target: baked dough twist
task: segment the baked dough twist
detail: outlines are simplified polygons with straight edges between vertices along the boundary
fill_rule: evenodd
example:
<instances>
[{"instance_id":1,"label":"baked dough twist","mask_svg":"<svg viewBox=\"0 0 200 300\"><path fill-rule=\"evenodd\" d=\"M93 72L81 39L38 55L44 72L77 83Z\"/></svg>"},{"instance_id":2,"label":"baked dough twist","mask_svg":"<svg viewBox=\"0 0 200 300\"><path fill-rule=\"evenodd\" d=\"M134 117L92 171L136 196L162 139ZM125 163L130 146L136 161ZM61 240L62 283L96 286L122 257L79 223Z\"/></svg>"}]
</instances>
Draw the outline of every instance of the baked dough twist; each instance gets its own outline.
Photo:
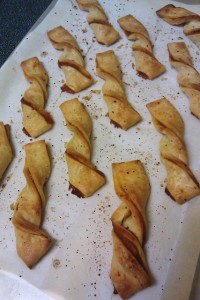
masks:
<instances>
[{"instance_id":1,"label":"baked dough twist","mask_svg":"<svg viewBox=\"0 0 200 300\"><path fill-rule=\"evenodd\" d=\"M66 29L61 26L59 26L47 32L47 34L50 40L55 49L59 50L63 50L63 52L59 58L58 63L59 67L61 68L65 75L66 82L61 88L61 90L73 94L83 90L92 85L94 81L92 77L89 72L85 68L85 63L79 47L75 39Z\"/></svg>"},{"instance_id":2,"label":"baked dough twist","mask_svg":"<svg viewBox=\"0 0 200 300\"><path fill-rule=\"evenodd\" d=\"M91 119L89 115L82 104L75 98L62 103L60 106L60 108L65 118L68 127L74 134L72 138L66 145L66 158L68 166L69 180L69 189L71 189L73 194L74 194L81 198L89 197L105 183L105 177L103 173L96 169L94 165L91 162L91 146L90 139L92 127Z\"/></svg>"},{"instance_id":3,"label":"baked dough twist","mask_svg":"<svg viewBox=\"0 0 200 300\"><path fill-rule=\"evenodd\" d=\"M48 76L42 63L38 59L37 57L33 57L26 60L21 63L22 69L26 78L31 84L31 85L25 92L23 97L21 101L22 105L23 117L23 126L24 126L23 130L27 135L35 138L42 134L51 129L54 123L52 118L50 114L44 110L44 107L48 96L47 92Z\"/></svg>"},{"instance_id":4,"label":"baked dough twist","mask_svg":"<svg viewBox=\"0 0 200 300\"><path fill-rule=\"evenodd\" d=\"M24 175L26 179L26 185L20 194L14 207L14 213L12 221L15 227L16 243L17 252L19 256L26 264L30 268L32 268L50 248L52 244L52 240L41 228L42 216L44 212L46 201L43 189L45 184L49 177L51 169L49 156L48 154L46 145L44 140L40 140L33 143L25 144L25 150L26 156L24 170Z\"/></svg>"},{"instance_id":5,"label":"baked dough twist","mask_svg":"<svg viewBox=\"0 0 200 300\"><path fill-rule=\"evenodd\" d=\"M180 7L176 7L171 4L169 4L155 12L161 18L168 23L172 25L184 25L183 30L186 36L192 40L199 48L200 46L200 16L184 8Z\"/></svg>"},{"instance_id":6,"label":"baked dough twist","mask_svg":"<svg viewBox=\"0 0 200 300\"><path fill-rule=\"evenodd\" d=\"M161 74L166 70L164 66L156 59L153 53L153 47L148 33L145 27L135 18L131 15L127 15L119 19L118 22L121 27L124 31L128 39L134 41L132 48L136 63L136 69L139 75L146 79L150 79L151 80L157 77Z\"/></svg>"},{"instance_id":7,"label":"baked dough twist","mask_svg":"<svg viewBox=\"0 0 200 300\"><path fill-rule=\"evenodd\" d=\"M195 116L200 119L200 75L196 69L194 67L192 63L192 59L188 50L184 42L175 42L171 43L168 43L169 59L171 64L178 72L177 80L182 91L189 97L190 101L190 107L191 113Z\"/></svg>"},{"instance_id":8,"label":"baked dough twist","mask_svg":"<svg viewBox=\"0 0 200 300\"><path fill-rule=\"evenodd\" d=\"M113 239L113 255L111 267L111 279L117 293L124 299L129 297L139 291L151 285L151 280L143 248L147 227L147 223L145 210L150 191L150 184L142 163L138 160L120 163L116 163L112 164L113 177L115 190L122 203L119 207L113 214L111 219L113 227L113 231L112 235Z\"/></svg>"},{"instance_id":9,"label":"baked dough twist","mask_svg":"<svg viewBox=\"0 0 200 300\"><path fill-rule=\"evenodd\" d=\"M141 120L141 116L131 105L127 100L124 88L122 81L122 74L120 68L119 62L113 50L110 50L105 52L96 54L96 73L106 81L102 89L104 99L108 107L108 115L112 123L116 126L126 130Z\"/></svg>"},{"instance_id":10,"label":"baked dough twist","mask_svg":"<svg viewBox=\"0 0 200 300\"><path fill-rule=\"evenodd\" d=\"M13 154L9 139L10 130L10 126L8 125L4 125L4 123L2 122L0 122L0 181L5 171L12 160L13 158Z\"/></svg>"},{"instance_id":11,"label":"baked dough twist","mask_svg":"<svg viewBox=\"0 0 200 300\"><path fill-rule=\"evenodd\" d=\"M108 22L108 19L102 7L97 0L77 0L80 9L83 10L88 11L89 13L87 17L87 20L89 24L94 32L95 35L98 42L103 44L107 46L109 46L115 43L120 37L119 33L115 30L113 26Z\"/></svg>"},{"instance_id":12,"label":"baked dough twist","mask_svg":"<svg viewBox=\"0 0 200 300\"><path fill-rule=\"evenodd\" d=\"M167 170L166 188L165 190L168 195L179 204L182 204L186 201L200 194L200 187L198 182L188 165L188 160L186 147L183 138L184 128L184 124L182 119L179 113L173 105L165 98L161 98L161 99L148 104L147 103L147 107L151 113L153 122L157 130L164 135L160 143L160 153L161 159L165 166Z\"/></svg>"}]
</instances>

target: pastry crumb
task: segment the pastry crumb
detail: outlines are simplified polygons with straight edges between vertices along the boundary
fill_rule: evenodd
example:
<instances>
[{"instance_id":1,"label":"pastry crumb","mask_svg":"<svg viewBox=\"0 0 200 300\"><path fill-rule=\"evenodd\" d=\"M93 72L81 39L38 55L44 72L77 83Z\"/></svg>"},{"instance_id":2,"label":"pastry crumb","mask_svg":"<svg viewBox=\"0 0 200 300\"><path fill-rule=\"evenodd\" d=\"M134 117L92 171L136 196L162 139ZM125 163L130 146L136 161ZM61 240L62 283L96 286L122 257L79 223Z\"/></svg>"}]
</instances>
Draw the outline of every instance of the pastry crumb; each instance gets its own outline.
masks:
<instances>
[{"instance_id":1,"label":"pastry crumb","mask_svg":"<svg viewBox=\"0 0 200 300\"><path fill-rule=\"evenodd\" d=\"M46 57L48 54L48 52L44 51L41 53L41 57Z\"/></svg>"},{"instance_id":2,"label":"pastry crumb","mask_svg":"<svg viewBox=\"0 0 200 300\"><path fill-rule=\"evenodd\" d=\"M84 100L89 101L90 100L92 96L90 95L91 96L87 96L83 97Z\"/></svg>"},{"instance_id":3,"label":"pastry crumb","mask_svg":"<svg viewBox=\"0 0 200 300\"><path fill-rule=\"evenodd\" d=\"M53 266L56 270L56 268L60 267L60 260L58 259L54 259L53 262Z\"/></svg>"},{"instance_id":4,"label":"pastry crumb","mask_svg":"<svg viewBox=\"0 0 200 300\"><path fill-rule=\"evenodd\" d=\"M11 204L10 205L10 209L13 210L14 210L15 206L15 204L13 203Z\"/></svg>"},{"instance_id":5,"label":"pastry crumb","mask_svg":"<svg viewBox=\"0 0 200 300\"><path fill-rule=\"evenodd\" d=\"M122 44L117 47L119 49L120 49L125 45Z\"/></svg>"},{"instance_id":6,"label":"pastry crumb","mask_svg":"<svg viewBox=\"0 0 200 300\"><path fill-rule=\"evenodd\" d=\"M12 172L11 174L6 177L7 183L9 181L13 174Z\"/></svg>"},{"instance_id":7,"label":"pastry crumb","mask_svg":"<svg viewBox=\"0 0 200 300\"><path fill-rule=\"evenodd\" d=\"M128 83L124 81L123 82L124 84L128 86L131 86L130 83Z\"/></svg>"},{"instance_id":8,"label":"pastry crumb","mask_svg":"<svg viewBox=\"0 0 200 300\"><path fill-rule=\"evenodd\" d=\"M92 93L99 94L101 93L101 90L91 90Z\"/></svg>"}]
</instances>

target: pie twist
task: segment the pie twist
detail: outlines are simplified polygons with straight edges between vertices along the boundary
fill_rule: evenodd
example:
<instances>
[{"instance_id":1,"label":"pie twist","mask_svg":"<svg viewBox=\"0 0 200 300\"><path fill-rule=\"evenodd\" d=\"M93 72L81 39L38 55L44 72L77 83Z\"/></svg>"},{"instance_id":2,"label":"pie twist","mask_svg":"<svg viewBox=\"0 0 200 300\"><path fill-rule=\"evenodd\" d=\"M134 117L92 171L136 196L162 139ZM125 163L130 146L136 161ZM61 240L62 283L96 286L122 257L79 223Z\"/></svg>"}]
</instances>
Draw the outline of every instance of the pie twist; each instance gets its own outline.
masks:
<instances>
[{"instance_id":1,"label":"pie twist","mask_svg":"<svg viewBox=\"0 0 200 300\"><path fill-rule=\"evenodd\" d=\"M113 44L118 40L119 40L120 36L119 34L108 21L108 19L102 7L97 0L77 0L80 9L83 10L88 11L89 13L87 17L87 20L89 24L94 32L95 35L98 42L103 44L107 46L109 46Z\"/></svg>"},{"instance_id":2,"label":"pie twist","mask_svg":"<svg viewBox=\"0 0 200 300\"><path fill-rule=\"evenodd\" d=\"M145 210L150 191L150 184L142 163L138 160L119 163L113 163L112 167L115 192L122 201L122 203L113 214L111 218L113 229L112 238L113 236L113 256L111 266L111 277L115 290L120 296L123 299L129 298L133 294L151 285L151 279L148 268L143 248L147 229L147 223Z\"/></svg>"},{"instance_id":3,"label":"pie twist","mask_svg":"<svg viewBox=\"0 0 200 300\"><path fill-rule=\"evenodd\" d=\"M199 48L200 46L200 17L199 15L181 7L176 7L172 4L168 4L156 12L158 16L168 23L172 25L184 25L183 30L186 36L192 40Z\"/></svg>"},{"instance_id":4,"label":"pie twist","mask_svg":"<svg viewBox=\"0 0 200 300\"><path fill-rule=\"evenodd\" d=\"M70 186L69 184L69 189L71 189L73 194L74 194L81 198L88 197L90 196L105 183L105 178L104 174L95 168L91 161L91 144L90 139L92 127L91 119L89 115L82 104L76 98L67 101L61 104L60 108L66 120L68 128L74 133L72 138L66 145L66 158L68 166L69 178Z\"/></svg>"},{"instance_id":5,"label":"pie twist","mask_svg":"<svg viewBox=\"0 0 200 300\"><path fill-rule=\"evenodd\" d=\"M61 90L72 94L76 93L85 89L93 84L93 79L89 72L85 69L85 65L84 60L79 47L76 41L72 35L64 28L62 26L58 26L47 33L50 40L55 49L59 50L63 50L63 52L59 58L58 64L60 68L61 68L65 75L66 82L61 88Z\"/></svg>"},{"instance_id":6,"label":"pie twist","mask_svg":"<svg viewBox=\"0 0 200 300\"><path fill-rule=\"evenodd\" d=\"M13 156L13 154L9 139L10 127L9 125L4 125L4 123L2 122L0 122L0 181L5 171L12 160Z\"/></svg>"},{"instance_id":7,"label":"pie twist","mask_svg":"<svg viewBox=\"0 0 200 300\"><path fill-rule=\"evenodd\" d=\"M160 143L160 151L161 159L165 166L167 170L166 188L165 190L168 195L179 204L182 204L186 201L200 194L200 188L196 178L190 169L188 165L188 160L186 147L183 138L184 128L184 124L182 119L179 113L173 105L165 98L161 98L161 99L148 104L147 103L147 107L151 113L153 122L158 131L164 135Z\"/></svg>"},{"instance_id":8,"label":"pie twist","mask_svg":"<svg viewBox=\"0 0 200 300\"><path fill-rule=\"evenodd\" d=\"M21 101L22 105L23 119L23 126L24 126L23 130L27 135L35 138L52 128L54 122L50 114L44 110L48 95L47 92L48 76L42 63L38 59L37 57L33 57L26 60L21 63L22 69L26 78L30 83L31 85L25 92L23 97Z\"/></svg>"},{"instance_id":9,"label":"pie twist","mask_svg":"<svg viewBox=\"0 0 200 300\"><path fill-rule=\"evenodd\" d=\"M96 69L97 75L101 77L105 80L105 84L104 84L102 89L104 100L106 101L108 108L108 114L111 121L115 126L126 130L141 120L141 116L131 105L127 100L124 88L122 81L122 75L120 67L119 62L113 50L109 50L102 53L96 53Z\"/></svg>"},{"instance_id":10,"label":"pie twist","mask_svg":"<svg viewBox=\"0 0 200 300\"><path fill-rule=\"evenodd\" d=\"M14 213L12 221L15 227L16 245L18 255L26 264L31 269L46 253L52 245L52 239L40 228L45 207L46 201L43 189L45 184L49 177L51 169L49 157L47 150L47 147L44 140L40 140L33 143L25 144L25 151L26 155L24 169L24 175L26 179L26 185L21 192L14 207Z\"/></svg>"},{"instance_id":11,"label":"pie twist","mask_svg":"<svg viewBox=\"0 0 200 300\"><path fill-rule=\"evenodd\" d=\"M180 87L183 92L189 97L190 101L190 107L191 113L199 119L200 119L200 75L196 69L194 67L192 63L192 59L188 50L184 42L174 42L168 44L169 57L171 65L178 71L178 74L177 79Z\"/></svg>"},{"instance_id":12,"label":"pie twist","mask_svg":"<svg viewBox=\"0 0 200 300\"><path fill-rule=\"evenodd\" d=\"M118 22L121 27L124 31L128 39L134 42L132 46L135 59L136 63L136 69L139 75L146 79L150 79L151 80L157 77L161 74L166 70L164 66L156 59L153 53L153 47L148 33L145 27L135 18L131 15L127 15L119 19Z\"/></svg>"}]
</instances>

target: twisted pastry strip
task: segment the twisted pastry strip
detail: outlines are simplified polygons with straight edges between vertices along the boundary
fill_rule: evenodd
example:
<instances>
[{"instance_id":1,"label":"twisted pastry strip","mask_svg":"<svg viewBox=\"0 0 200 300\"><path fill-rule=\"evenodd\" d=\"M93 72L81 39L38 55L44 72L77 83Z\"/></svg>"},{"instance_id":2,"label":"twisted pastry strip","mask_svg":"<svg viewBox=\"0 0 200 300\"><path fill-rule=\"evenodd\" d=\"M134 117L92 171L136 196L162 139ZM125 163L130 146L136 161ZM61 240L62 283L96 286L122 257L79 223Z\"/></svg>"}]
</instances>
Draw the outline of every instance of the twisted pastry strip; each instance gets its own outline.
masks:
<instances>
[{"instance_id":1,"label":"twisted pastry strip","mask_svg":"<svg viewBox=\"0 0 200 300\"><path fill-rule=\"evenodd\" d=\"M108 114L111 121L116 127L120 127L125 130L126 130L141 120L140 114L135 110L133 108L127 100L125 92L122 81L122 76L119 64L119 62L116 57L114 51L110 50L105 52L96 54L96 71L99 76L106 80L105 84L104 84L102 89L104 100L106 101L108 108Z\"/></svg>"},{"instance_id":2,"label":"twisted pastry strip","mask_svg":"<svg viewBox=\"0 0 200 300\"><path fill-rule=\"evenodd\" d=\"M46 201L43 188L50 175L51 167L46 145L44 139L33 143L25 144L25 150L26 156L24 170L24 175L26 179L26 185L20 194L15 205L13 218L12 221L15 227L16 243L17 252L19 256L26 264L30 268L32 268L50 248L52 243L51 238L40 228L42 219L43 212L45 208Z\"/></svg>"},{"instance_id":3,"label":"twisted pastry strip","mask_svg":"<svg viewBox=\"0 0 200 300\"><path fill-rule=\"evenodd\" d=\"M98 42L103 44L107 46L109 46L115 43L120 37L119 33L115 30L113 26L108 22L108 19L103 9L97 0L77 0L80 9L83 10L88 11L89 13L87 17L87 20L89 24L94 32L95 35Z\"/></svg>"},{"instance_id":4,"label":"twisted pastry strip","mask_svg":"<svg viewBox=\"0 0 200 300\"><path fill-rule=\"evenodd\" d=\"M28 135L35 138L52 128L54 123L52 118L49 113L44 110L44 108L47 98L47 92L48 76L42 64L37 57L33 57L22 62L21 65L23 71L26 78L31 84L31 85L25 92L23 97L21 101L22 105L23 117L23 124L24 126L23 131Z\"/></svg>"},{"instance_id":5,"label":"twisted pastry strip","mask_svg":"<svg viewBox=\"0 0 200 300\"><path fill-rule=\"evenodd\" d=\"M55 49L60 50L64 50L60 57L58 63L65 75L66 83L61 87L62 91L65 91L72 94L81 91L85 89L93 84L93 80L89 72L85 69L85 65L84 60L79 47L75 39L66 29L60 26L48 31L47 35Z\"/></svg>"},{"instance_id":6,"label":"twisted pastry strip","mask_svg":"<svg viewBox=\"0 0 200 300\"><path fill-rule=\"evenodd\" d=\"M184 128L184 124L182 119L179 113L171 103L165 98L161 98L161 99L148 104L147 103L147 107L151 113L153 122L158 131L164 135L160 143L160 153L162 161L166 167L167 171L167 182L165 191L174 200L179 204L182 204L186 201L200 194L200 187L198 182L188 165L187 150L183 138Z\"/></svg>"},{"instance_id":7,"label":"twisted pastry strip","mask_svg":"<svg viewBox=\"0 0 200 300\"><path fill-rule=\"evenodd\" d=\"M200 75L194 67L192 63L192 59L188 50L184 42L176 42L172 43L168 43L169 58L171 64L178 72L177 80L182 91L189 97L190 101L190 109L193 115L200 119Z\"/></svg>"},{"instance_id":8,"label":"twisted pastry strip","mask_svg":"<svg viewBox=\"0 0 200 300\"><path fill-rule=\"evenodd\" d=\"M12 150L9 139L10 127L9 125L4 125L3 122L0 122L0 181L5 171L12 160L13 156Z\"/></svg>"},{"instance_id":9,"label":"twisted pastry strip","mask_svg":"<svg viewBox=\"0 0 200 300\"><path fill-rule=\"evenodd\" d=\"M184 25L183 30L185 34L189 38L199 47L200 47L200 16L184 8L180 7L175 7L174 5L170 4L169 4L155 12L158 16L168 23L172 25Z\"/></svg>"},{"instance_id":10,"label":"twisted pastry strip","mask_svg":"<svg viewBox=\"0 0 200 300\"><path fill-rule=\"evenodd\" d=\"M60 108L66 120L68 128L74 133L73 137L66 145L66 158L68 166L69 178L70 186L69 184L69 189L71 189L73 194L74 194L81 198L88 197L90 196L105 183L105 177L103 173L96 169L90 161L91 157L91 146L90 139L92 127L91 119L89 115L86 111L83 105L76 98L65 102L60 105Z\"/></svg>"},{"instance_id":11,"label":"twisted pastry strip","mask_svg":"<svg viewBox=\"0 0 200 300\"><path fill-rule=\"evenodd\" d=\"M150 184L142 163L138 160L120 163L113 163L112 167L115 192L122 201L122 203L119 207L113 214L111 218L113 229L112 238L113 236L113 255L111 267L111 279L118 294L124 299L128 298L133 294L151 285L151 280L145 256L142 248L144 243L146 232L147 224L145 211L146 205L150 192Z\"/></svg>"},{"instance_id":12,"label":"twisted pastry strip","mask_svg":"<svg viewBox=\"0 0 200 300\"><path fill-rule=\"evenodd\" d=\"M135 18L131 15L127 15L119 19L118 22L121 27L124 31L128 39L134 41L132 48L136 63L136 69L139 75L146 79L150 79L151 80L163 73L167 69L157 60L153 54L153 47L148 33L145 27Z\"/></svg>"}]
</instances>

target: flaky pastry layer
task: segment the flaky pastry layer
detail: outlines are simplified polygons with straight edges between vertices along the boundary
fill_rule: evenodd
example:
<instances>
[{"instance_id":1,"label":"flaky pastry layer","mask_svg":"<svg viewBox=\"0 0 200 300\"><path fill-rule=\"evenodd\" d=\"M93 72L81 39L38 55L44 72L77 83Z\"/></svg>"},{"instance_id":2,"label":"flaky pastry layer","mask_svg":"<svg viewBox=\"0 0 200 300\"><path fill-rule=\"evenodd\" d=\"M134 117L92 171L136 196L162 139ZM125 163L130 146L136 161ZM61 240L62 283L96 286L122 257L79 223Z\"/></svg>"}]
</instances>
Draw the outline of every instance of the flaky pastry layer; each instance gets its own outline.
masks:
<instances>
[{"instance_id":1,"label":"flaky pastry layer","mask_svg":"<svg viewBox=\"0 0 200 300\"><path fill-rule=\"evenodd\" d=\"M127 15L119 19L118 22L121 27L124 31L126 35L129 40L134 41L132 46L133 52L135 59L136 65L136 69L139 75L146 79L152 80L162 74L166 70L164 65L159 62L153 53L153 47L148 32L141 22L139 22L136 18L131 15Z\"/></svg>"},{"instance_id":2,"label":"flaky pastry layer","mask_svg":"<svg viewBox=\"0 0 200 300\"><path fill-rule=\"evenodd\" d=\"M52 128L54 122L50 114L44 109L47 99L48 95L47 90L48 79L48 75L43 65L37 57L32 57L22 62L21 65L23 71L26 78L30 83L31 85L25 92L21 100L23 116L23 126L24 126L23 130L27 135L35 138L39 136Z\"/></svg>"},{"instance_id":3,"label":"flaky pastry layer","mask_svg":"<svg viewBox=\"0 0 200 300\"><path fill-rule=\"evenodd\" d=\"M66 144L66 158L68 166L69 180L69 189L71 189L73 194L77 195L79 197L89 197L98 190L101 186L105 184L105 177L103 173L96 169L94 165L91 162L91 143L90 139L92 128L92 123L91 119L84 106L76 98L67 101L61 104L60 108L65 118L68 128L73 132L73 136L71 140Z\"/></svg>"},{"instance_id":4,"label":"flaky pastry layer","mask_svg":"<svg viewBox=\"0 0 200 300\"><path fill-rule=\"evenodd\" d=\"M102 53L96 53L96 69L97 75L101 77L105 80L105 84L104 84L102 89L103 95L104 100L105 100L108 107L108 115L112 123L117 127L127 130L141 120L141 116L131 105L128 101L125 92L122 80L122 76L120 67L119 62L113 50L109 50Z\"/></svg>"},{"instance_id":5,"label":"flaky pastry layer","mask_svg":"<svg viewBox=\"0 0 200 300\"><path fill-rule=\"evenodd\" d=\"M167 170L166 189L166 193L170 195L178 204L182 204L188 200L200 194L200 187L198 182L188 165L188 161L187 152L183 136L184 132L184 124L182 119L179 113L173 105L165 98L162 98L158 100L147 104L147 108L148 108L152 116L153 122L157 130L164 135L160 143L160 153L161 159L165 166Z\"/></svg>"},{"instance_id":6,"label":"flaky pastry layer","mask_svg":"<svg viewBox=\"0 0 200 300\"><path fill-rule=\"evenodd\" d=\"M176 7L172 4L168 4L156 12L158 16L168 23L172 25L184 25L183 30L186 36L189 38L200 48L200 16L184 8L180 7Z\"/></svg>"},{"instance_id":7,"label":"flaky pastry layer","mask_svg":"<svg viewBox=\"0 0 200 300\"><path fill-rule=\"evenodd\" d=\"M103 44L107 46L109 46L113 44L117 41L119 40L120 36L119 34L109 22L107 17L102 7L98 1L96 0L77 0L80 9L83 10L88 11L89 13L87 17L87 20L93 31L95 35L98 42Z\"/></svg>"},{"instance_id":8,"label":"flaky pastry layer","mask_svg":"<svg viewBox=\"0 0 200 300\"><path fill-rule=\"evenodd\" d=\"M172 43L168 43L169 59L171 64L178 72L177 80L182 91L189 97L190 101L190 107L191 113L199 119L200 119L200 75L198 71L194 68L191 57L189 51L184 42L174 42Z\"/></svg>"},{"instance_id":9,"label":"flaky pastry layer","mask_svg":"<svg viewBox=\"0 0 200 300\"><path fill-rule=\"evenodd\" d=\"M42 220L46 203L46 200L44 192L44 186L50 176L51 166L46 144L44 140L39 140L25 145L25 153L26 155L24 169L24 174L26 181L26 185L19 195L14 208L14 214L12 220L15 230L17 252L19 256L30 269L45 255L52 245L52 240L46 232L41 227Z\"/></svg>"},{"instance_id":10,"label":"flaky pastry layer","mask_svg":"<svg viewBox=\"0 0 200 300\"><path fill-rule=\"evenodd\" d=\"M147 229L147 225L145 209L150 193L150 184L144 168L141 162L137 160L135 161L129 161L121 163L113 163L112 168L115 191L122 203L113 214L111 218L113 229L112 238L113 236L113 254L111 266L111 271L110 275L115 289L122 299L127 299L132 295L147 287L152 283L143 249Z\"/></svg>"},{"instance_id":11,"label":"flaky pastry layer","mask_svg":"<svg viewBox=\"0 0 200 300\"><path fill-rule=\"evenodd\" d=\"M59 58L58 64L64 73L66 82L61 88L63 92L64 91L73 94L81 91L85 89L93 84L93 79L90 73L86 70L85 65L84 59L82 55L81 51L74 37L70 34L68 30L61 26L59 26L47 32L47 34L50 40L55 49L64 51Z\"/></svg>"},{"instance_id":12,"label":"flaky pastry layer","mask_svg":"<svg viewBox=\"0 0 200 300\"><path fill-rule=\"evenodd\" d=\"M2 122L0 122L0 181L5 171L12 160L13 158L13 153L10 142L9 137L10 130L10 126L8 125L4 125L4 123Z\"/></svg>"}]
</instances>

